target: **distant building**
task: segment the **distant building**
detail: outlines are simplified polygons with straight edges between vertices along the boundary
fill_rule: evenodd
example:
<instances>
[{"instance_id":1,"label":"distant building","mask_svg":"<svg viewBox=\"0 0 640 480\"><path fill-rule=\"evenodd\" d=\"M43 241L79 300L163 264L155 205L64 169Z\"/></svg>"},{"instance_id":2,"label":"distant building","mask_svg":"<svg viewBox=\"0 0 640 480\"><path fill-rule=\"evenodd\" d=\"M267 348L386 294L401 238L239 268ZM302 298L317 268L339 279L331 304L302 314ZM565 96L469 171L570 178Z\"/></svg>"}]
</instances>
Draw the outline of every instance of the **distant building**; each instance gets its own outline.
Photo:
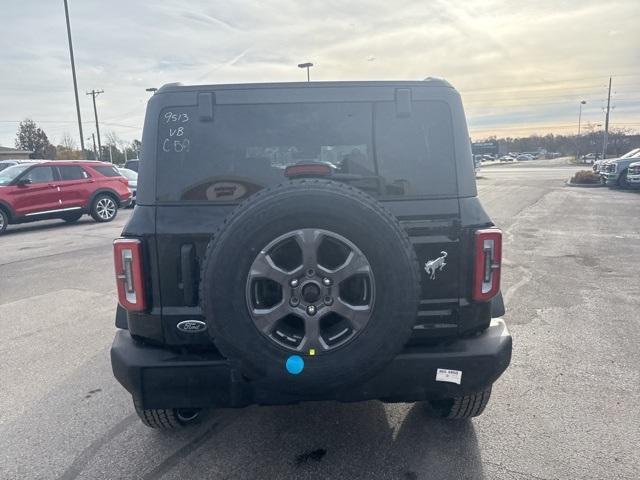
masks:
<instances>
[{"instance_id":1,"label":"distant building","mask_svg":"<svg viewBox=\"0 0 640 480\"><path fill-rule=\"evenodd\" d=\"M5 147L0 146L0 160L7 160L11 159L20 160L28 160L33 152L29 151L21 150Z\"/></svg>"},{"instance_id":2,"label":"distant building","mask_svg":"<svg viewBox=\"0 0 640 480\"><path fill-rule=\"evenodd\" d=\"M497 140L488 140L490 141L478 142L472 143L472 153L475 155L489 154L496 155L499 153L499 146Z\"/></svg>"}]
</instances>

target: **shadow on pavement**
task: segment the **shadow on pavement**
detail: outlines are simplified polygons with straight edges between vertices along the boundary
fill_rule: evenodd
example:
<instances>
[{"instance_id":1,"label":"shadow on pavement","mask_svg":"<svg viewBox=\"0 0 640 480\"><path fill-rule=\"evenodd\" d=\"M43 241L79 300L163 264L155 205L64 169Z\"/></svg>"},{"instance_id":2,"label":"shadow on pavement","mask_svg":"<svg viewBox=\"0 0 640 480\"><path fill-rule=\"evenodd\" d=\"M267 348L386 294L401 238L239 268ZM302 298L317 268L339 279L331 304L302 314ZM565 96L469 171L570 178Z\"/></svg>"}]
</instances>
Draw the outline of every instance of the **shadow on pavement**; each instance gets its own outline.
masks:
<instances>
[{"instance_id":1,"label":"shadow on pavement","mask_svg":"<svg viewBox=\"0 0 640 480\"><path fill-rule=\"evenodd\" d=\"M448 422L427 418L420 404L386 407L380 402L349 404L322 402L283 407L251 407L238 414L228 410L216 412L187 444L141 476L147 480L166 478L200 478L205 472L212 478L238 479L257 478L299 479L304 478L396 479L408 480L429 479L485 479L473 423L468 421ZM168 445L175 440L168 436L151 432L155 442ZM395 428L391 426L396 415L402 421Z\"/></svg>"},{"instance_id":2,"label":"shadow on pavement","mask_svg":"<svg viewBox=\"0 0 640 480\"><path fill-rule=\"evenodd\" d=\"M87 216L73 223L68 223L60 219L46 220L38 222L32 222L20 224L9 224L8 229L1 235L4 237L14 235L18 235L22 233L27 233L62 228L72 228L75 226L84 225L92 223L95 223L92 218Z\"/></svg>"}]
</instances>

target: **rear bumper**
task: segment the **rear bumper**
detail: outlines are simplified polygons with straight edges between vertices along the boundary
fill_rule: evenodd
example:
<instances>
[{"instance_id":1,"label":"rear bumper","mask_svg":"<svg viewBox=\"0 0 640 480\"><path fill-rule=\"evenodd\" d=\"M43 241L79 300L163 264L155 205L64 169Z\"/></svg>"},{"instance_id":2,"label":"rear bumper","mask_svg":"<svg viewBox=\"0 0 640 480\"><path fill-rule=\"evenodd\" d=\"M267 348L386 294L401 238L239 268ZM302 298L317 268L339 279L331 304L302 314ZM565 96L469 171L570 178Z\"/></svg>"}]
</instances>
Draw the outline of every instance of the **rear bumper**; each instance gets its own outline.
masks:
<instances>
[{"instance_id":1,"label":"rear bumper","mask_svg":"<svg viewBox=\"0 0 640 480\"><path fill-rule=\"evenodd\" d=\"M269 405L297 403L303 401L334 400L347 402L377 399L390 402L409 402L435 398L454 397L481 390L493 383L506 369L511 359L512 339L503 321L495 318L489 328L480 335L434 346L409 347L396 357L385 369L369 380L356 386L311 396L294 395L275 391L263 383L247 381L227 359L215 354L182 354L160 348L143 345L133 340L128 331L118 329L111 351L112 368L116 378L143 408L236 407L258 404ZM462 371L460 384L436 381L436 373L438 368Z\"/></svg>"},{"instance_id":2,"label":"rear bumper","mask_svg":"<svg viewBox=\"0 0 640 480\"><path fill-rule=\"evenodd\" d=\"M119 208L126 208L131 205L134 200L134 199L131 193L129 193L129 196L125 198L121 198Z\"/></svg>"}]
</instances>

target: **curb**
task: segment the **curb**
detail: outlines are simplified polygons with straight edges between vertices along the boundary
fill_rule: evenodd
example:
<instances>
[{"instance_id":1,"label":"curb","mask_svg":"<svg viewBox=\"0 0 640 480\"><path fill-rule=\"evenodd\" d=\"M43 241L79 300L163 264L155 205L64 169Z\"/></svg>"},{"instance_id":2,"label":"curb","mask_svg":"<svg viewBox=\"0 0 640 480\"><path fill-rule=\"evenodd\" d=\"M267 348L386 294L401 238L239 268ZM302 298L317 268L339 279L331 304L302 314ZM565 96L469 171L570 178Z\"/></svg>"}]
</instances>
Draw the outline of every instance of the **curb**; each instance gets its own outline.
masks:
<instances>
[{"instance_id":1,"label":"curb","mask_svg":"<svg viewBox=\"0 0 640 480\"><path fill-rule=\"evenodd\" d=\"M566 186L580 188L598 188L606 186L602 184L601 183L595 184L579 184L573 183L568 180L565 183Z\"/></svg>"}]
</instances>

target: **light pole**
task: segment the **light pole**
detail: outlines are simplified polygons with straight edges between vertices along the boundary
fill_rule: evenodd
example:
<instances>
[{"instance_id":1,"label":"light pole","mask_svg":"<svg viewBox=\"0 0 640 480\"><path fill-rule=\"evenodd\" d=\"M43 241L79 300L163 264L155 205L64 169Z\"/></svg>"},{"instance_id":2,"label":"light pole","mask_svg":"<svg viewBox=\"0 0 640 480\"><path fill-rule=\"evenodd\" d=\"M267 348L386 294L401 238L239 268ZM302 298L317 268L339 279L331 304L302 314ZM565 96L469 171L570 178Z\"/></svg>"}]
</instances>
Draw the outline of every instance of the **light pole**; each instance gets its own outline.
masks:
<instances>
[{"instance_id":1,"label":"light pole","mask_svg":"<svg viewBox=\"0 0 640 480\"><path fill-rule=\"evenodd\" d=\"M579 106L579 114L578 131L576 141L576 163L578 163L579 157L580 143L581 119L582 106L587 103L585 100L581 100Z\"/></svg>"},{"instance_id":2,"label":"light pole","mask_svg":"<svg viewBox=\"0 0 640 480\"><path fill-rule=\"evenodd\" d=\"M302 63L298 64L298 67L301 68L306 68L307 72L307 81L310 82L310 67L313 67L313 63L309 62L305 62L307 63Z\"/></svg>"},{"instance_id":3,"label":"light pole","mask_svg":"<svg viewBox=\"0 0 640 480\"><path fill-rule=\"evenodd\" d=\"M70 23L68 9L68 5L67 0L64 0L64 5L69 47L70 60L72 72L75 99L79 132L81 147L82 154L82 158L84 158L84 141L79 103L76 74L74 58Z\"/></svg>"},{"instance_id":4,"label":"light pole","mask_svg":"<svg viewBox=\"0 0 640 480\"><path fill-rule=\"evenodd\" d=\"M608 94L606 111L605 120L605 127L603 139L603 147L602 156L603 162L606 158L607 145L609 126L610 106L611 92L612 78L610 77L609 79Z\"/></svg>"}]
</instances>

